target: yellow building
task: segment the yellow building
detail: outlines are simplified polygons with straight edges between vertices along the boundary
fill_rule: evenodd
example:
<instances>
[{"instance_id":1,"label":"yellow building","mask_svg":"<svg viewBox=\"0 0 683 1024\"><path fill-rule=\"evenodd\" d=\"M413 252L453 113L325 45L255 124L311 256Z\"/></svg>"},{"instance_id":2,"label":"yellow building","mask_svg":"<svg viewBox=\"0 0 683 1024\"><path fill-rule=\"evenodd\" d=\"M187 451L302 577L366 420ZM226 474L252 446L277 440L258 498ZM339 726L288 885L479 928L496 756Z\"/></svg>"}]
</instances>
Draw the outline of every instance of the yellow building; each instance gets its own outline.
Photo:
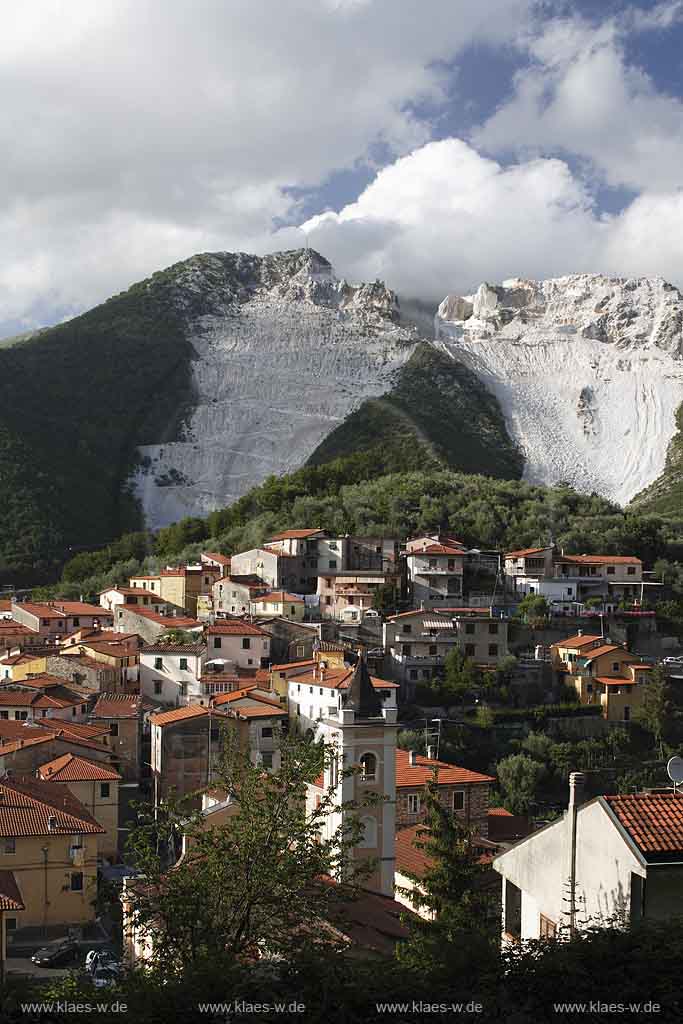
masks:
<instances>
[{"instance_id":1,"label":"yellow building","mask_svg":"<svg viewBox=\"0 0 683 1024\"><path fill-rule=\"evenodd\" d=\"M37 771L38 778L65 785L73 795L91 814L106 831L99 844L99 855L112 860L118 853L119 790L121 775L106 765L69 753L67 753L40 766Z\"/></svg>"},{"instance_id":2,"label":"yellow building","mask_svg":"<svg viewBox=\"0 0 683 1024\"><path fill-rule=\"evenodd\" d=\"M0 872L12 872L24 909L5 919L6 928L80 925L94 921L97 886L98 843L105 830L65 786L33 778L5 779L0 782Z\"/></svg>"},{"instance_id":3,"label":"yellow building","mask_svg":"<svg viewBox=\"0 0 683 1024\"><path fill-rule=\"evenodd\" d=\"M634 710L641 705L645 688L648 683L653 666L642 662L641 658L619 645L607 642L604 637L579 634L551 646L551 663L566 684L575 689L581 703L585 705L600 705L604 716L608 721L625 722L632 720Z\"/></svg>"},{"instance_id":4,"label":"yellow building","mask_svg":"<svg viewBox=\"0 0 683 1024\"><path fill-rule=\"evenodd\" d=\"M268 592L252 598L250 602L250 611L253 616L282 616L296 621L303 622L305 615L305 602L303 598L282 590Z\"/></svg>"},{"instance_id":5,"label":"yellow building","mask_svg":"<svg viewBox=\"0 0 683 1024\"><path fill-rule=\"evenodd\" d=\"M221 568L208 564L199 564L168 568L156 574L131 577L129 582L132 588L140 588L159 596L163 601L183 609L191 616L196 616L198 595L211 595L213 585L222 574Z\"/></svg>"}]
</instances>

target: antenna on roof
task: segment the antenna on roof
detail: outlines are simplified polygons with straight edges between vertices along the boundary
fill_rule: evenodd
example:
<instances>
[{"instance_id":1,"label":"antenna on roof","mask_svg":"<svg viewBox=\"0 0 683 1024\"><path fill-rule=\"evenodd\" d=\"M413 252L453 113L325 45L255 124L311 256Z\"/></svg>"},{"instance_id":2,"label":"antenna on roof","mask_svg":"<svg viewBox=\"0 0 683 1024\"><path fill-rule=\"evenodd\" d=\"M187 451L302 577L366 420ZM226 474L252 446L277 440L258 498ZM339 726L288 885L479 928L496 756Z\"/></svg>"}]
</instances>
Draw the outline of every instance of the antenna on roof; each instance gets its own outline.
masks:
<instances>
[{"instance_id":1,"label":"antenna on roof","mask_svg":"<svg viewBox=\"0 0 683 1024\"><path fill-rule=\"evenodd\" d=\"M679 756L674 756L667 762L667 773L672 781L673 783L674 794L677 794L678 790L677 788L683 780L683 759Z\"/></svg>"}]
</instances>

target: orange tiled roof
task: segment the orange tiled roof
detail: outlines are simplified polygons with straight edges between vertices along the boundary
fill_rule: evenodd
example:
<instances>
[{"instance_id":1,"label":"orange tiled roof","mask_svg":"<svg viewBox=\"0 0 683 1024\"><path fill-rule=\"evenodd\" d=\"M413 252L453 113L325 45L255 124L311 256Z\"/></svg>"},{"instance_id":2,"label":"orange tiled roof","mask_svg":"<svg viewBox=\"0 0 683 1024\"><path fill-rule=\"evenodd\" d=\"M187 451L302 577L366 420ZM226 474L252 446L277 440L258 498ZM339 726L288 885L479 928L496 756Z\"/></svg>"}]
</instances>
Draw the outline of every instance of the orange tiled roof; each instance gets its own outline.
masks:
<instances>
[{"instance_id":1,"label":"orange tiled roof","mask_svg":"<svg viewBox=\"0 0 683 1024\"><path fill-rule=\"evenodd\" d=\"M101 606L79 601L60 601L56 600L51 603L54 608L62 611L69 616L77 616L82 615L103 617L107 617L111 618L112 613Z\"/></svg>"},{"instance_id":2,"label":"orange tiled roof","mask_svg":"<svg viewBox=\"0 0 683 1024\"><path fill-rule=\"evenodd\" d=\"M144 697L138 694L118 693L102 693L97 701L91 713L93 717L108 718L137 718L141 708L144 708L146 703ZM148 708L155 705L147 703Z\"/></svg>"},{"instance_id":3,"label":"orange tiled roof","mask_svg":"<svg viewBox=\"0 0 683 1024\"><path fill-rule=\"evenodd\" d=\"M396 754L396 788L422 786L433 779L434 768L438 768L438 785L491 783L496 781L493 777L461 767L418 755L416 757L416 765L409 765L409 751L397 749Z\"/></svg>"},{"instance_id":4,"label":"orange tiled roof","mask_svg":"<svg viewBox=\"0 0 683 1024\"><path fill-rule=\"evenodd\" d=\"M582 655L587 661L591 661L600 656L618 651L621 655L633 660L637 660L636 656L624 650L624 648L614 644L602 644L604 645L591 649Z\"/></svg>"},{"instance_id":5,"label":"orange tiled roof","mask_svg":"<svg viewBox=\"0 0 683 1024\"><path fill-rule=\"evenodd\" d=\"M602 639L600 635L578 634L551 645L558 648L580 649Z\"/></svg>"},{"instance_id":6,"label":"orange tiled roof","mask_svg":"<svg viewBox=\"0 0 683 1024\"><path fill-rule=\"evenodd\" d=\"M0 757L26 747L57 740L80 747L94 750L111 755L111 750L106 746L72 732L68 723L63 723L56 720L40 719L40 734L36 735L33 729L27 731L26 738L14 739L0 746Z\"/></svg>"},{"instance_id":7,"label":"orange tiled roof","mask_svg":"<svg viewBox=\"0 0 683 1024\"><path fill-rule=\"evenodd\" d=\"M307 685L339 690L347 689L354 670L354 666L346 668L328 668L317 672L303 673L288 681L302 685ZM398 689L400 684L374 677L370 677L373 687L380 690L389 689Z\"/></svg>"},{"instance_id":8,"label":"orange tiled roof","mask_svg":"<svg viewBox=\"0 0 683 1024\"><path fill-rule=\"evenodd\" d=\"M282 671L292 669L308 667L312 666L316 664L315 659L308 659L300 661L273 665L271 665L271 671Z\"/></svg>"},{"instance_id":9,"label":"orange tiled roof","mask_svg":"<svg viewBox=\"0 0 683 1024\"><path fill-rule=\"evenodd\" d=\"M403 828L396 831L395 846L396 870L403 874L410 874L422 877L434 862L425 852L415 846L415 841L421 841L421 837L428 834L428 830L422 825Z\"/></svg>"},{"instance_id":10,"label":"orange tiled roof","mask_svg":"<svg viewBox=\"0 0 683 1024\"><path fill-rule=\"evenodd\" d=\"M668 792L610 796L602 798L641 852L646 855L679 855L683 853L683 796Z\"/></svg>"},{"instance_id":11,"label":"orange tiled roof","mask_svg":"<svg viewBox=\"0 0 683 1024\"><path fill-rule=\"evenodd\" d=\"M458 548L450 547L446 545L438 543L433 543L421 549L409 552L410 555L432 554L437 555L441 555L460 556L464 555L464 548Z\"/></svg>"},{"instance_id":12,"label":"orange tiled roof","mask_svg":"<svg viewBox=\"0 0 683 1024\"><path fill-rule=\"evenodd\" d=\"M60 782L75 781L118 781L122 778L119 773L103 765L69 752L38 767L41 779Z\"/></svg>"},{"instance_id":13,"label":"orange tiled roof","mask_svg":"<svg viewBox=\"0 0 683 1024\"><path fill-rule=\"evenodd\" d=\"M80 802L62 785L33 778L3 779L0 783L0 836L48 836L52 834L100 834L106 832Z\"/></svg>"},{"instance_id":14,"label":"orange tiled roof","mask_svg":"<svg viewBox=\"0 0 683 1024\"><path fill-rule=\"evenodd\" d=\"M253 603L262 602L281 602L305 604L304 599L285 591L280 590L267 592L252 599Z\"/></svg>"},{"instance_id":15,"label":"orange tiled roof","mask_svg":"<svg viewBox=\"0 0 683 1024\"><path fill-rule=\"evenodd\" d=\"M325 532L319 528L317 529L296 529L284 531L274 535L269 539L272 541L276 541L288 539L303 539Z\"/></svg>"},{"instance_id":16,"label":"orange tiled roof","mask_svg":"<svg viewBox=\"0 0 683 1024\"><path fill-rule=\"evenodd\" d=\"M125 595L138 596L152 598L158 603L166 603L161 599L160 595L142 588L118 586L112 586L101 592L100 595L107 593L115 592ZM101 609L106 615L108 610Z\"/></svg>"},{"instance_id":17,"label":"orange tiled roof","mask_svg":"<svg viewBox=\"0 0 683 1024\"><path fill-rule=\"evenodd\" d=\"M607 686L613 685L616 686L622 685L631 686L635 685L635 681L633 679L626 677L609 677L601 676L599 677L595 677L597 682Z\"/></svg>"},{"instance_id":18,"label":"orange tiled roof","mask_svg":"<svg viewBox=\"0 0 683 1024\"><path fill-rule=\"evenodd\" d=\"M240 620L233 620L215 624L207 627L207 634L212 636L219 635L224 635L246 636L256 635L266 637L270 635L253 624Z\"/></svg>"},{"instance_id":19,"label":"orange tiled roof","mask_svg":"<svg viewBox=\"0 0 683 1024\"><path fill-rule=\"evenodd\" d=\"M0 911L20 911L26 909L18 888L15 877L12 871L6 870L0 871Z\"/></svg>"},{"instance_id":20,"label":"orange tiled roof","mask_svg":"<svg viewBox=\"0 0 683 1024\"><path fill-rule=\"evenodd\" d=\"M43 603L21 602L16 605L17 609L22 609L39 618L52 619L59 619L63 620L66 617L64 612L60 611L55 608Z\"/></svg>"},{"instance_id":21,"label":"orange tiled roof","mask_svg":"<svg viewBox=\"0 0 683 1024\"><path fill-rule=\"evenodd\" d=\"M155 725L164 726L182 721L209 715L212 712L210 708L204 706L190 704L182 707L175 708L171 710L154 714L150 718L151 723Z\"/></svg>"},{"instance_id":22,"label":"orange tiled roof","mask_svg":"<svg viewBox=\"0 0 683 1024\"><path fill-rule=\"evenodd\" d=\"M146 607L128 605L123 607L131 614L137 615L163 626L170 630L177 629L196 629L202 625L199 621L190 617L182 616L165 616L157 613Z\"/></svg>"},{"instance_id":23,"label":"orange tiled roof","mask_svg":"<svg viewBox=\"0 0 683 1024\"><path fill-rule=\"evenodd\" d=\"M598 565L605 564L623 564L642 565L642 561L638 558L634 556L600 555L593 555L583 554L581 555L573 555L559 556L555 561L582 564L594 564Z\"/></svg>"},{"instance_id":24,"label":"orange tiled roof","mask_svg":"<svg viewBox=\"0 0 683 1024\"><path fill-rule=\"evenodd\" d=\"M222 565L228 565L229 567L231 561L230 557L223 555L219 553L211 552L203 552L202 554L204 558L210 559L217 562Z\"/></svg>"},{"instance_id":25,"label":"orange tiled roof","mask_svg":"<svg viewBox=\"0 0 683 1024\"><path fill-rule=\"evenodd\" d=\"M533 548L522 549L514 551L506 552L504 556L506 559L523 557L528 556L545 553L549 548L543 548L537 547Z\"/></svg>"}]
</instances>

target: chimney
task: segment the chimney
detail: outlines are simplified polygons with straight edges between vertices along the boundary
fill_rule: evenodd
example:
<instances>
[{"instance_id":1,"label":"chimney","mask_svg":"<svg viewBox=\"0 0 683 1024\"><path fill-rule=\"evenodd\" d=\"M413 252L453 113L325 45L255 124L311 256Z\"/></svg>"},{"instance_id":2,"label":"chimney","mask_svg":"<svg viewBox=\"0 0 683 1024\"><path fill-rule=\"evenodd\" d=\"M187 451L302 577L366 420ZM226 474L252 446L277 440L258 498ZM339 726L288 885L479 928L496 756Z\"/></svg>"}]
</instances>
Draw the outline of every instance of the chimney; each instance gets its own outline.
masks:
<instances>
[{"instance_id":1,"label":"chimney","mask_svg":"<svg viewBox=\"0 0 683 1024\"><path fill-rule=\"evenodd\" d=\"M583 637L583 631L580 627L577 631L577 636L581 637L582 635Z\"/></svg>"},{"instance_id":2,"label":"chimney","mask_svg":"<svg viewBox=\"0 0 683 1024\"><path fill-rule=\"evenodd\" d=\"M428 759L432 760L436 760L436 747L433 745L429 745L427 748L427 755Z\"/></svg>"},{"instance_id":3,"label":"chimney","mask_svg":"<svg viewBox=\"0 0 683 1024\"><path fill-rule=\"evenodd\" d=\"M569 776L569 800L568 811L569 841L569 869L568 873L569 881L569 934L572 939L576 934L576 894L577 836L578 810L583 798L585 779L585 775L580 772L572 772Z\"/></svg>"},{"instance_id":4,"label":"chimney","mask_svg":"<svg viewBox=\"0 0 683 1024\"><path fill-rule=\"evenodd\" d=\"M48 832L55 832L57 828L57 817L51 814L48 819Z\"/></svg>"},{"instance_id":5,"label":"chimney","mask_svg":"<svg viewBox=\"0 0 683 1024\"><path fill-rule=\"evenodd\" d=\"M409 765L411 766L415 766L416 764L416 760L417 756L415 751L410 749L409 754Z\"/></svg>"}]
</instances>

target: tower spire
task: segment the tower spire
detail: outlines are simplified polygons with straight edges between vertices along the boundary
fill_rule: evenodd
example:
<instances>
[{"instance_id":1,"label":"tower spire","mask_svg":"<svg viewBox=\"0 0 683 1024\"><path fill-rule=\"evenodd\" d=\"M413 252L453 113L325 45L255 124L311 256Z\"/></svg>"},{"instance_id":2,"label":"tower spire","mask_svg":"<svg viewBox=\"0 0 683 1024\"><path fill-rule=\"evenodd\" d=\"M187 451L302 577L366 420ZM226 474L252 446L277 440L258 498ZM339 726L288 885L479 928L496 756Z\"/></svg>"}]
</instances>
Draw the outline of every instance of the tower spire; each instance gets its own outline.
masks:
<instances>
[{"instance_id":1,"label":"tower spire","mask_svg":"<svg viewBox=\"0 0 683 1024\"><path fill-rule=\"evenodd\" d=\"M382 704L372 684L368 670L365 654L361 652L358 656L343 707L354 710L356 719L382 718Z\"/></svg>"}]
</instances>

